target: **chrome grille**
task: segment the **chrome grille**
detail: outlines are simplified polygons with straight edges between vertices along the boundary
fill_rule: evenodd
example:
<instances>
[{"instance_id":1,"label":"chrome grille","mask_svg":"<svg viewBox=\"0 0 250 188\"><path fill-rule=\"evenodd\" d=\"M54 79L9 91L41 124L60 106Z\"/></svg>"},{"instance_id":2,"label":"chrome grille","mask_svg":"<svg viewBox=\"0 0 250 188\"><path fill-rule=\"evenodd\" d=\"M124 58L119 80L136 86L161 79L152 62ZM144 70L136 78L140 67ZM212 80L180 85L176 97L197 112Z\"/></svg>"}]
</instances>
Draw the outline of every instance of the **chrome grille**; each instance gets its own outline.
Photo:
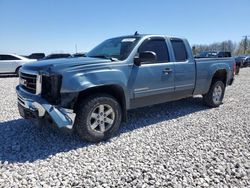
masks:
<instances>
[{"instance_id":1,"label":"chrome grille","mask_svg":"<svg viewBox=\"0 0 250 188\"><path fill-rule=\"evenodd\" d=\"M37 75L33 74L29 74L21 72L20 73L20 84L23 89L34 94L36 94L37 82Z\"/></svg>"}]
</instances>

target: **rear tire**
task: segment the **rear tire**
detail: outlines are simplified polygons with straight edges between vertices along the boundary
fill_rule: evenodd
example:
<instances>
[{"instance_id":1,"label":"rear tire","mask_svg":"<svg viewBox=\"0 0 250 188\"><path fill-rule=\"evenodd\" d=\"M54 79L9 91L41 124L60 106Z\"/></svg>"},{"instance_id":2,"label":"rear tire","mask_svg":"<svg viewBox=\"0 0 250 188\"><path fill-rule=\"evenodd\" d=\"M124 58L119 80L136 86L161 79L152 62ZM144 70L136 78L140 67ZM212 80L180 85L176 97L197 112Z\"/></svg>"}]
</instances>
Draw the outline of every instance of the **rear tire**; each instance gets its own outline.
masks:
<instances>
[{"instance_id":1,"label":"rear tire","mask_svg":"<svg viewBox=\"0 0 250 188\"><path fill-rule=\"evenodd\" d=\"M74 128L81 138L88 141L93 142L98 142L109 139L111 137L117 132L120 126L122 117L122 113L120 105L115 98L109 95L103 94L100 94L88 97L80 102L78 109L76 111L76 117L74 125Z\"/></svg>"},{"instance_id":2,"label":"rear tire","mask_svg":"<svg viewBox=\"0 0 250 188\"><path fill-rule=\"evenodd\" d=\"M220 80L214 80L212 83L210 88L207 94L203 95L203 100L206 105L213 108L216 107L220 106L224 97L225 89L225 84Z\"/></svg>"}]
</instances>

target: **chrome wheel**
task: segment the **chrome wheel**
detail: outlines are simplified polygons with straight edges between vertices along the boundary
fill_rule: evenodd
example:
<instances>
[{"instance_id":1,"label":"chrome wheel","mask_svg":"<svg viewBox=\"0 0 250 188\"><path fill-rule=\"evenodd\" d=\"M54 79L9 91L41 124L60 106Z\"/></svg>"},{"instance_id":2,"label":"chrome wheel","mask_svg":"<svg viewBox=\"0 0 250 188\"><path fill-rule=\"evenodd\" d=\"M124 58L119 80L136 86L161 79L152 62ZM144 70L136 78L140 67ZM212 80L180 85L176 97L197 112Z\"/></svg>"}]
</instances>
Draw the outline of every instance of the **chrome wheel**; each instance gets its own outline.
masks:
<instances>
[{"instance_id":1,"label":"chrome wheel","mask_svg":"<svg viewBox=\"0 0 250 188\"><path fill-rule=\"evenodd\" d=\"M215 86L213 93L213 98L212 96L213 99L213 101L216 105L217 104L221 102L222 94L223 94L223 90L221 86L220 85L216 85L218 86Z\"/></svg>"},{"instance_id":2,"label":"chrome wheel","mask_svg":"<svg viewBox=\"0 0 250 188\"><path fill-rule=\"evenodd\" d=\"M112 126L114 122L115 118L115 113L113 109L110 105L104 104L102 104L98 106L91 112L89 119L90 128L95 131L103 133L110 129Z\"/></svg>"}]
</instances>

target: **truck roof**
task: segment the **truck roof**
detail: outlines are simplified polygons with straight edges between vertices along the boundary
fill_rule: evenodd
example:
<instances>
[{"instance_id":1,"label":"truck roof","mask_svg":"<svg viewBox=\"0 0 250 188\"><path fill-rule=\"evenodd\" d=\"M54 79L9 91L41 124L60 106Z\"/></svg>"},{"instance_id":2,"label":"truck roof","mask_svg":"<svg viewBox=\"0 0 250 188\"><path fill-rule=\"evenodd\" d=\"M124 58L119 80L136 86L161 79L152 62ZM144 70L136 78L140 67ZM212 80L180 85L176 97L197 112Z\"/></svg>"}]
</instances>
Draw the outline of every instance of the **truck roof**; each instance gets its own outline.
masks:
<instances>
[{"instance_id":1,"label":"truck roof","mask_svg":"<svg viewBox=\"0 0 250 188\"><path fill-rule=\"evenodd\" d=\"M175 38L182 39L182 40L186 39L186 38L174 36L167 35L157 34L138 34L134 35L130 35L118 36L121 37L129 37L127 38L132 37L137 37L141 38L146 37L158 37L171 38Z\"/></svg>"}]
</instances>

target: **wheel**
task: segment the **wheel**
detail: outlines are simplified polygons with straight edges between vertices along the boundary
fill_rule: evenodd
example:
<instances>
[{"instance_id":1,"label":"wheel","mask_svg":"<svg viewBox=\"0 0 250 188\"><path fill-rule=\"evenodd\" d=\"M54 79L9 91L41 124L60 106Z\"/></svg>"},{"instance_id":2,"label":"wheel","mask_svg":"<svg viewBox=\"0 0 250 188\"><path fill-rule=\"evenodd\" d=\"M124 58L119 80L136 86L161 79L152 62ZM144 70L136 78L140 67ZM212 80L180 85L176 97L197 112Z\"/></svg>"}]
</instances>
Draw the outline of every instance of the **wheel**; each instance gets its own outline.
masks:
<instances>
[{"instance_id":1,"label":"wheel","mask_svg":"<svg viewBox=\"0 0 250 188\"><path fill-rule=\"evenodd\" d=\"M93 142L99 142L107 139L113 136L118 130L120 126L122 117L121 109L120 105L115 98L109 95L103 94L91 96L81 101L79 106L76 112L76 117L74 125L74 128L81 138L88 141Z\"/></svg>"},{"instance_id":2,"label":"wheel","mask_svg":"<svg viewBox=\"0 0 250 188\"><path fill-rule=\"evenodd\" d=\"M221 105L224 97L225 89L225 84L220 80L217 80L213 81L209 90L208 93L203 96L203 99L206 105L210 107L217 107Z\"/></svg>"},{"instance_id":3,"label":"wheel","mask_svg":"<svg viewBox=\"0 0 250 188\"><path fill-rule=\"evenodd\" d=\"M240 66L238 64L236 67L236 75L238 75L240 71Z\"/></svg>"},{"instance_id":4,"label":"wheel","mask_svg":"<svg viewBox=\"0 0 250 188\"><path fill-rule=\"evenodd\" d=\"M21 67L18 67L15 72L16 76L20 77L19 76L19 71Z\"/></svg>"}]
</instances>

